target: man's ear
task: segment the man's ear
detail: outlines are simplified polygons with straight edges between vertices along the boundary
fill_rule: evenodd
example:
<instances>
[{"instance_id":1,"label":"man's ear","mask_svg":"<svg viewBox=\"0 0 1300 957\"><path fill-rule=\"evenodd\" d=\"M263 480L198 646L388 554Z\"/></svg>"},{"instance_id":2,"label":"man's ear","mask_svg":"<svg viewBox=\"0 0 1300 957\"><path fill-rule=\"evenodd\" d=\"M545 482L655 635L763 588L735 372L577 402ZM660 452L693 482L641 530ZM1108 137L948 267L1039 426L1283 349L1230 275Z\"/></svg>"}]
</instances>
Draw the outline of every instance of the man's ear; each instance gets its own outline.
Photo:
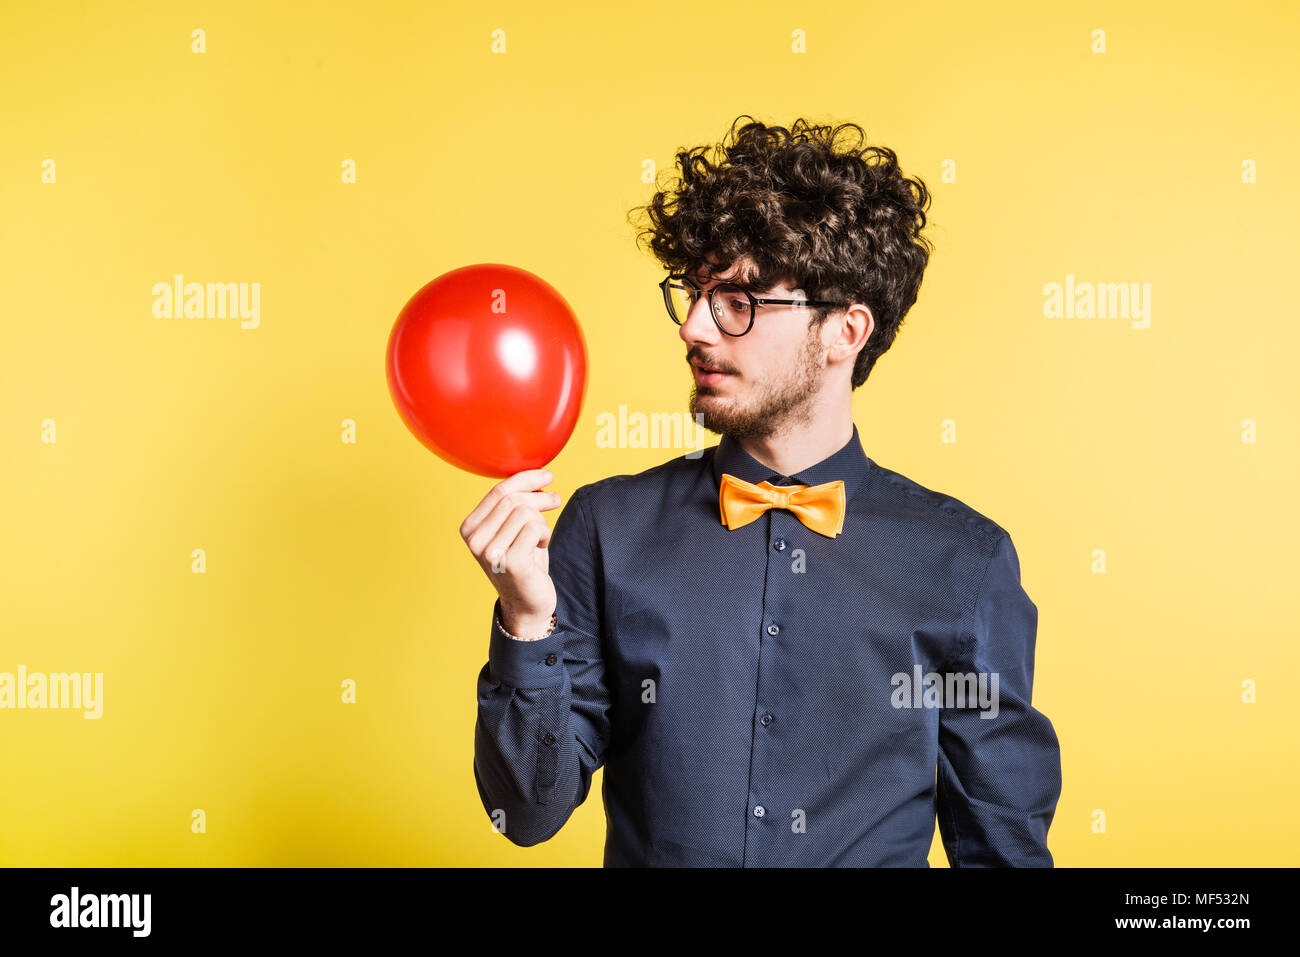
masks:
<instances>
[{"instance_id":1,"label":"man's ear","mask_svg":"<svg viewBox=\"0 0 1300 957\"><path fill-rule=\"evenodd\" d=\"M845 349L845 357L857 355L866 345L874 331L875 324L873 315L869 307L856 303L842 311L844 317L840 325L841 333L836 346L843 345Z\"/></svg>"}]
</instances>

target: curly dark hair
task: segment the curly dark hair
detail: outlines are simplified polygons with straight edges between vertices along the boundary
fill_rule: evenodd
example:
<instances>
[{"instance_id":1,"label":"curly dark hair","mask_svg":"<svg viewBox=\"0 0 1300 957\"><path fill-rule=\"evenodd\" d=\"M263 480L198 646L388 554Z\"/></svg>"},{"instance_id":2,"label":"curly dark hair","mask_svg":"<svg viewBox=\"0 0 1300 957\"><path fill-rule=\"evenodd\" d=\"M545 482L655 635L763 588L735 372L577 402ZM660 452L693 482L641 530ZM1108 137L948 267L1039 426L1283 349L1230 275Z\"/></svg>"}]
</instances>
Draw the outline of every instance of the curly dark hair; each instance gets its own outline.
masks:
<instances>
[{"instance_id":1,"label":"curly dark hair","mask_svg":"<svg viewBox=\"0 0 1300 957\"><path fill-rule=\"evenodd\" d=\"M681 176L629 213L629 222L638 227L637 244L648 237L650 251L670 272L694 274L700 268L718 274L742 256L750 256L758 270L746 279L757 288L784 283L809 297L843 305L816 308L809 329L818 327L833 311L858 301L870 307L876 326L857 357L852 374L853 390L865 382L878 357L889 349L908 310L915 303L932 244L921 235L931 197L922 179L904 179L895 153L886 147L862 147L867 134L858 124L816 125L800 118L790 127L768 126L745 113L732 122L730 139L714 146L716 164L709 159L707 146L679 150L675 157ZM844 130L857 131L857 142L840 149L837 141Z\"/></svg>"}]
</instances>

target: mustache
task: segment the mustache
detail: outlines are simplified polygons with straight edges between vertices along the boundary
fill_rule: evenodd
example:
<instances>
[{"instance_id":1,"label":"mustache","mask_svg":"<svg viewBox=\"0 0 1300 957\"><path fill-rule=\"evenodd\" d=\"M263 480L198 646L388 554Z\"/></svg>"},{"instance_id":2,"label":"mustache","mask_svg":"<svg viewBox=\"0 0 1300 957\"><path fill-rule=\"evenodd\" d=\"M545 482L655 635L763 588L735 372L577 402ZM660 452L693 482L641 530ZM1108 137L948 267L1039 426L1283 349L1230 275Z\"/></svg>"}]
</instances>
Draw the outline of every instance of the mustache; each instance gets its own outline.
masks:
<instances>
[{"instance_id":1,"label":"mustache","mask_svg":"<svg viewBox=\"0 0 1300 957\"><path fill-rule=\"evenodd\" d=\"M696 352L692 352L687 355L688 362L693 362L710 369L735 375L734 371L723 364L715 362Z\"/></svg>"}]
</instances>

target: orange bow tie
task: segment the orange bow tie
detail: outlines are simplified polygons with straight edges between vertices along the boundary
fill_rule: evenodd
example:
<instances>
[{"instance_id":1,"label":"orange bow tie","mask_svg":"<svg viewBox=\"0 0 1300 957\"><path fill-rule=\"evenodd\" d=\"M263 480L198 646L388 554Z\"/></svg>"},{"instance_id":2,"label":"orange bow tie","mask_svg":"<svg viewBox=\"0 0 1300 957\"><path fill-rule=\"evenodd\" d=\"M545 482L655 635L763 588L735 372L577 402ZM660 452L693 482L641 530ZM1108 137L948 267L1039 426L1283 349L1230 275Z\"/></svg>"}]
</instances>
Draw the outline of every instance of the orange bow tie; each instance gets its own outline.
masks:
<instances>
[{"instance_id":1,"label":"orange bow tie","mask_svg":"<svg viewBox=\"0 0 1300 957\"><path fill-rule=\"evenodd\" d=\"M775 486L766 481L754 485L725 472L721 480L719 496L722 523L733 531L757 519L769 508L784 508L794 513L805 526L828 537L834 537L842 531L846 500L843 480L838 480L817 485Z\"/></svg>"}]
</instances>

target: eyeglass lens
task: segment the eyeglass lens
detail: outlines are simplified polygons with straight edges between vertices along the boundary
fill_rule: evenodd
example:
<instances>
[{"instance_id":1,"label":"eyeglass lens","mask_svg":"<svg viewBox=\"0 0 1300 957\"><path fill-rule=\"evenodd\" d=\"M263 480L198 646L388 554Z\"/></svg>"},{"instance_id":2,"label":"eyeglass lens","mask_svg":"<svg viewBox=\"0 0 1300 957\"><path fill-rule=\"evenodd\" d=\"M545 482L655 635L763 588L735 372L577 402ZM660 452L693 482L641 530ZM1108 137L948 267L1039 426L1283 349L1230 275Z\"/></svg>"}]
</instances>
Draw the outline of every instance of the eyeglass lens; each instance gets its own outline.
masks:
<instances>
[{"instance_id":1,"label":"eyeglass lens","mask_svg":"<svg viewBox=\"0 0 1300 957\"><path fill-rule=\"evenodd\" d=\"M712 307L719 326L729 334L741 334L748 328L751 318L751 303L744 291L734 285L723 283L712 289ZM668 286L670 307L674 318L679 324L685 323L697 298L696 290L682 281L669 281Z\"/></svg>"}]
</instances>

